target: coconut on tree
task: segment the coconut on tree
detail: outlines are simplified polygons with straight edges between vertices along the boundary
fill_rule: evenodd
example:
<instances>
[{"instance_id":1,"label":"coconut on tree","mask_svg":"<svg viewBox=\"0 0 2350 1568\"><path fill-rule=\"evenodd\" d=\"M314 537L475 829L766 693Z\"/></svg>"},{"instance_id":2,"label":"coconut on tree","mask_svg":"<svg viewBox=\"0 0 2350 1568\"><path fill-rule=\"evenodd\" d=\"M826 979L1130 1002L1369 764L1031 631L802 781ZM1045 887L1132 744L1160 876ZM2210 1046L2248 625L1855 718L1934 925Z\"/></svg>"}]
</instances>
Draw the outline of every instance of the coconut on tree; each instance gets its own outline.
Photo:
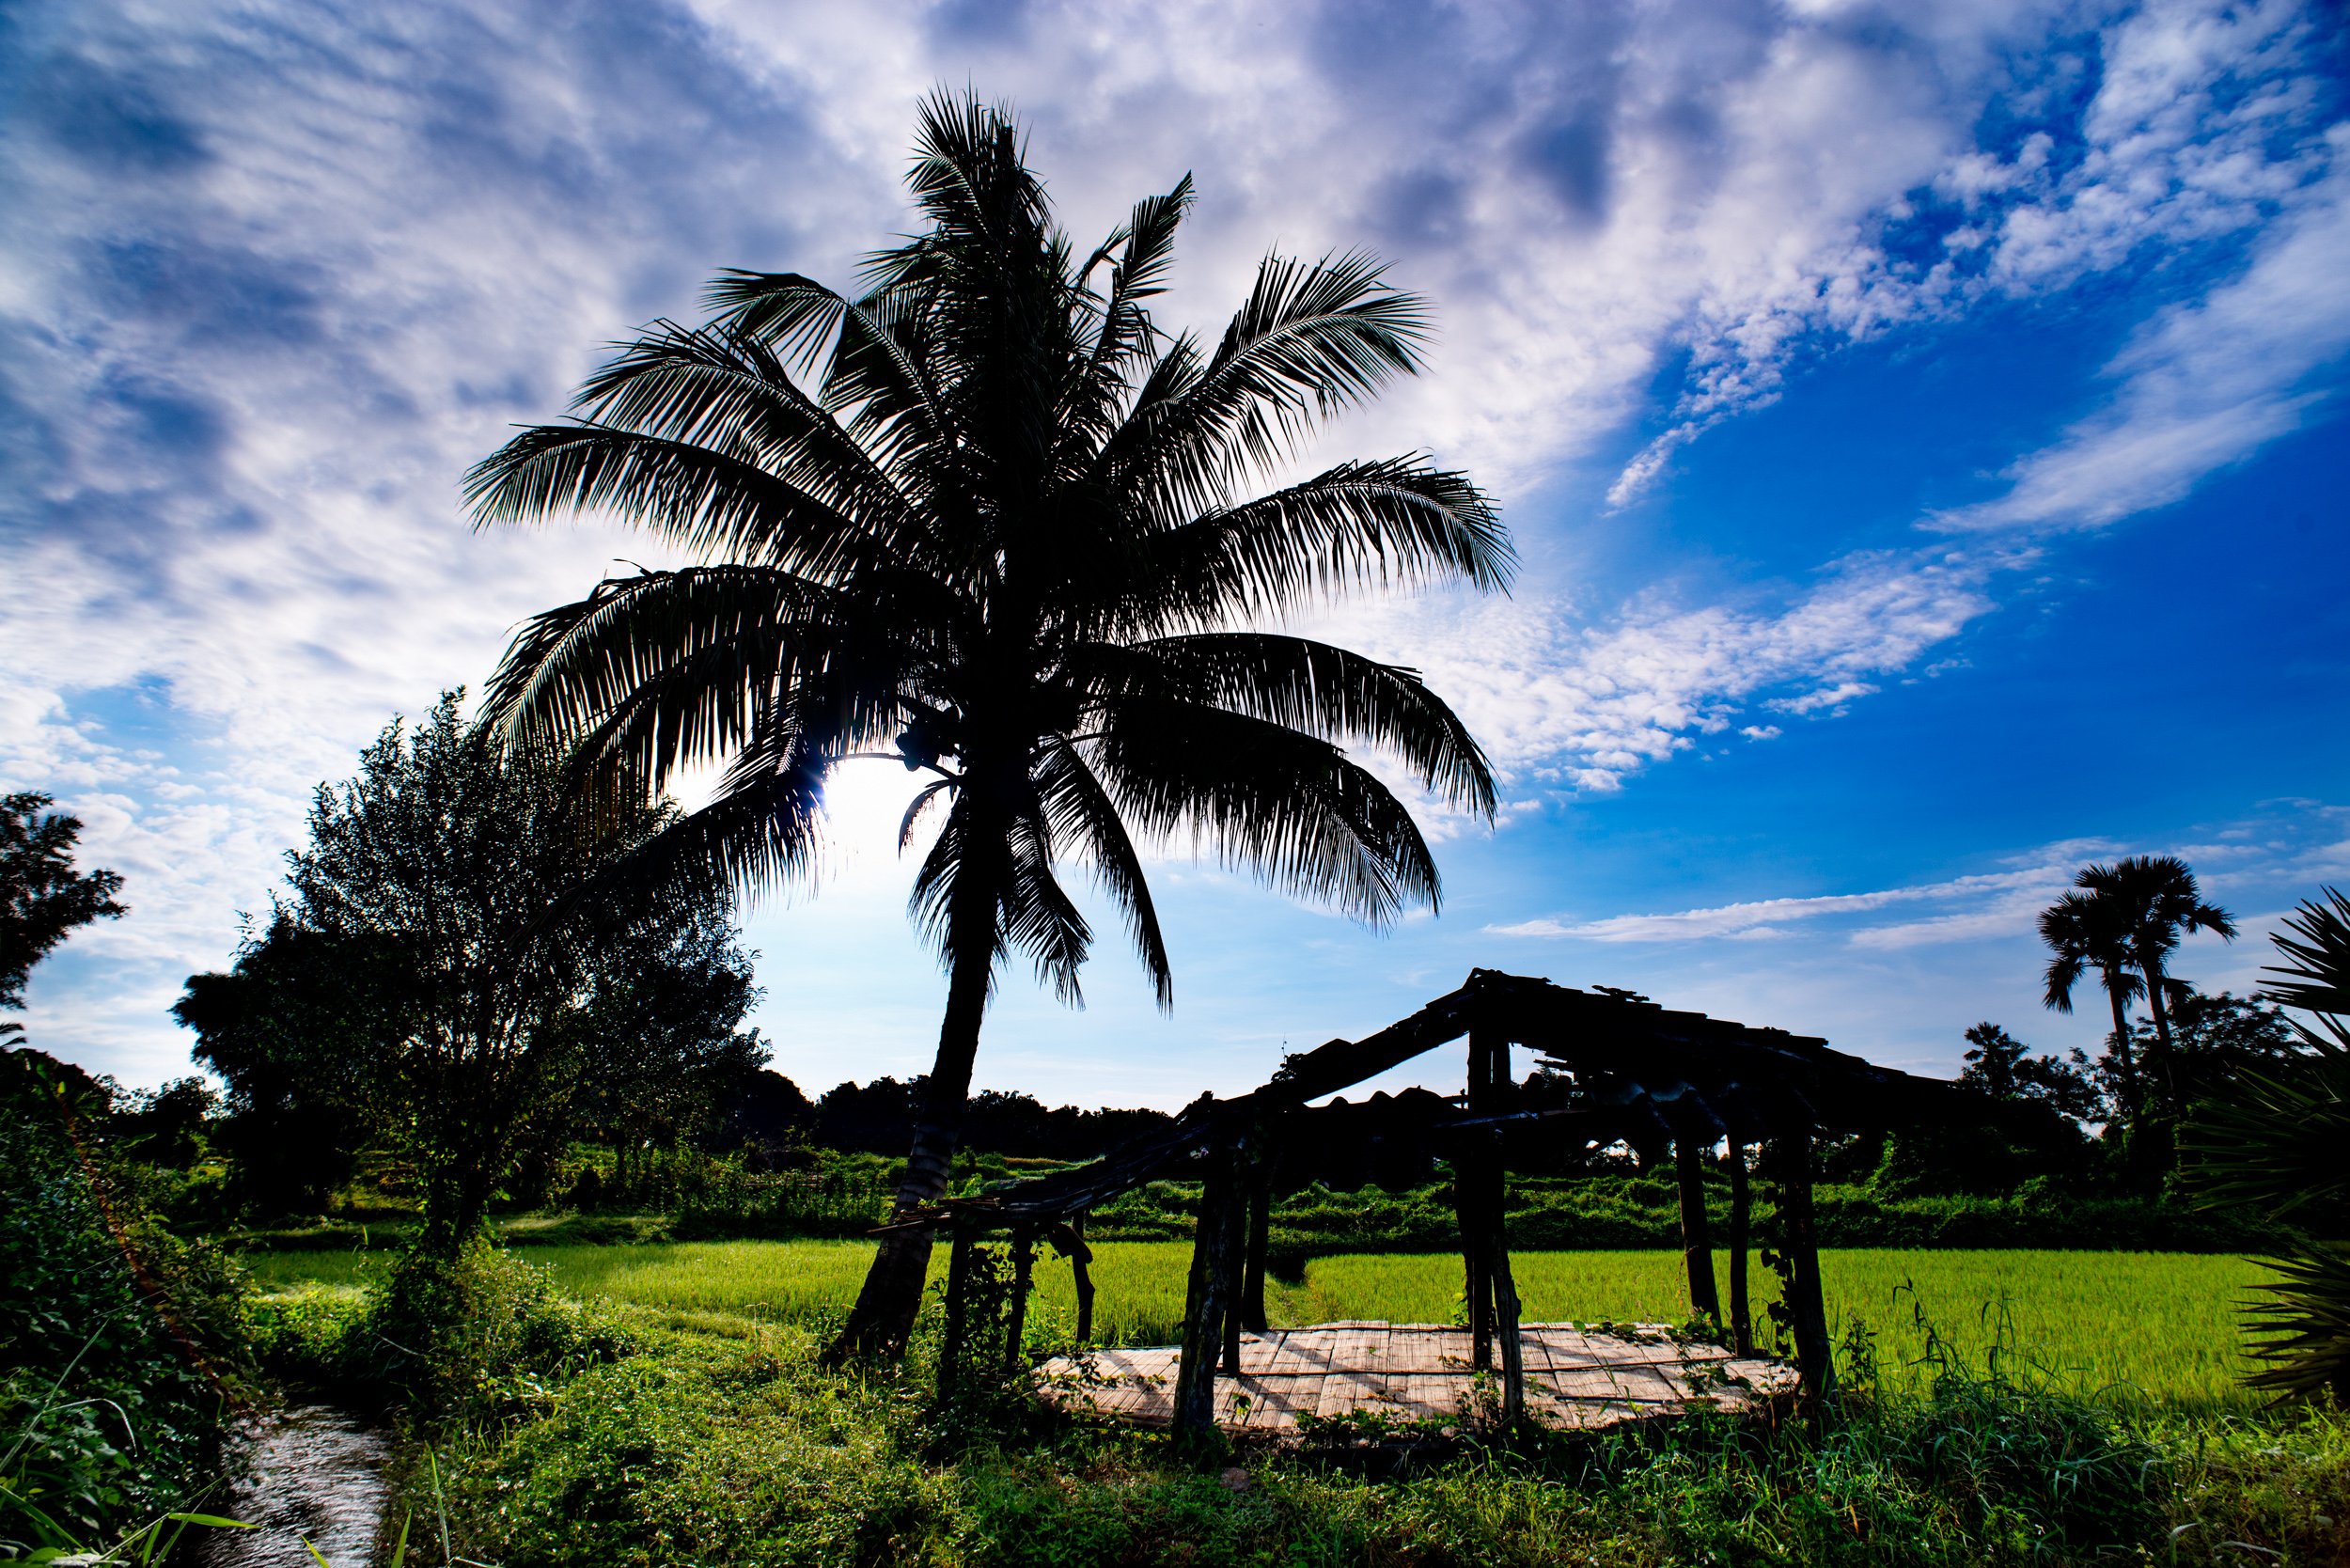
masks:
<instances>
[{"instance_id":1,"label":"coconut on tree","mask_svg":"<svg viewBox=\"0 0 2350 1568\"><path fill-rule=\"evenodd\" d=\"M1119 913L1166 1007L1170 965L1144 871L1143 846L1189 839L1282 889L1329 902L1374 927L1440 894L1437 869L1409 809L1348 748L1382 751L1438 800L1491 819L1495 783L1478 743L1414 670L1256 625L1345 592L1454 582L1504 589L1514 557L1493 505L1466 477L1413 456L1350 462L1261 493L1319 421L1418 368L1426 309L1361 255L1262 261L1244 305L1214 342L1163 331L1149 314L1193 194L1188 176L1087 251L1060 230L1007 111L941 95L923 104L910 180L923 231L871 259L850 294L794 274L728 272L711 287L705 324L655 323L588 381L568 422L526 429L471 474L468 497L485 525L601 510L660 537L695 563L616 578L525 624L497 674L487 714L517 742L574 747L584 803L642 801L685 766L724 765L715 796L660 835L634 867L649 882L684 866L717 869L749 888L799 877L816 855L824 782L845 759L884 752L921 777L902 819L901 848L936 821L912 885L911 911L947 967L948 1003L896 1210L917 1212L946 1191L990 990L1015 956L1072 1001L1094 933L1059 874L1081 862ZM917 1224L885 1235L837 1352L901 1348L919 1305L932 1235Z\"/></svg>"}]
</instances>

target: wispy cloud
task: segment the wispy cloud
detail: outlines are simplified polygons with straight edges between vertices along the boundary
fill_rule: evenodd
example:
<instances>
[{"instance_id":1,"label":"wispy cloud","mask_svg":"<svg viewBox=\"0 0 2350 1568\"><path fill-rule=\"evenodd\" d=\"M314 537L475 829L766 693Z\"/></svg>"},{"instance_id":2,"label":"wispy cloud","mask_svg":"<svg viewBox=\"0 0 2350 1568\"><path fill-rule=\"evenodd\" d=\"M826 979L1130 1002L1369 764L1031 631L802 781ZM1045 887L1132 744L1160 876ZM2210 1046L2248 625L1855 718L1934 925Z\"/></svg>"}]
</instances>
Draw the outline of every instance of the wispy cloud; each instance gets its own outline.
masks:
<instances>
[{"instance_id":1,"label":"wispy cloud","mask_svg":"<svg viewBox=\"0 0 2350 1568\"><path fill-rule=\"evenodd\" d=\"M2022 526L2097 526L2180 498L2205 476L2248 458L2268 442L2300 428L2335 391L2318 373L2338 368L2350 340L2350 166L2339 167L2257 250L2242 275L2201 300L2166 310L2107 368L2117 387L2109 404L2009 469L2010 490L1994 499L1939 515L1934 523L1950 529ZM2350 126L2334 132L2335 145L2350 149Z\"/></svg>"}]
</instances>

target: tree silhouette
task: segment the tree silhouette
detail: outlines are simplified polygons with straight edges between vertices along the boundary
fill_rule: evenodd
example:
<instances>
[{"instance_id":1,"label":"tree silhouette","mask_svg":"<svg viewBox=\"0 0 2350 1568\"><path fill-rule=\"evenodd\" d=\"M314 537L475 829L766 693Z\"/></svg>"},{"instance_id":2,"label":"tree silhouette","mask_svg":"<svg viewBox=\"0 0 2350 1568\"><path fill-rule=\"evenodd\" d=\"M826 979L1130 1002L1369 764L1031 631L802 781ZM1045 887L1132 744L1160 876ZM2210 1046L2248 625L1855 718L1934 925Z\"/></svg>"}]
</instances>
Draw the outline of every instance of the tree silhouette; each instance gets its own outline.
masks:
<instances>
[{"instance_id":1,"label":"tree silhouette","mask_svg":"<svg viewBox=\"0 0 2350 1568\"><path fill-rule=\"evenodd\" d=\"M73 931L99 918L118 918L128 911L115 897L121 887L121 876L108 870L76 872L71 858L83 825L77 817L49 810L54 797L29 791L0 797L0 1009L21 1010L31 969ZM21 1025L0 1023L0 1041L20 1036Z\"/></svg>"},{"instance_id":2,"label":"tree silhouette","mask_svg":"<svg viewBox=\"0 0 2350 1568\"><path fill-rule=\"evenodd\" d=\"M2112 907L2077 891L2065 893L2038 917L2038 931L2052 954L2044 975L2044 1006L2065 1014L2073 1011L2073 991L2090 970L2095 969L2111 1009L2113 1052L2124 1110L2134 1118L2142 1108L2143 1090L2133 1048L2127 1007L2145 991L2143 981L2131 972L2132 955L2127 933Z\"/></svg>"},{"instance_id":3,"label":"tree silhouette","mask_svg":"<svg viewBox=\"0 0 2350 1568\"><path fill-rule=\"evenodd\" d=\"M1166 1006L1170 968L1136 840L1205 842L1228 862L1375 925L1440 893L1436 868L1411 813L1343 745L1383 749L1436 796L1490 818L1494 787L1482 751L1415 671L1247 624L1340 592L1457 579L1501 589L1514 560L1492 505L1465 477L1409 457L1343 463L1250 499L1317 422L1417 368L1426 315L1363 256L1263 260L1249 296L1213 347L1152 321L1192 184L1143 200L1100 246L1080 252L1058 227L1006 112L942 95L923 104L910 184L927 227L871 259L854 297L793 274L727 273L711 289L716 318L697 329L660 321L588 382L573 423L526 429L470 476L469 498L485 525L603 508L695 555L701 564L619 578L526 624L496 678L490 713L516 741L575 744L588 801L636 799L690 763L726 764L716 798L660 836L639 867L697 862L753 886L791 880L810 868L825 779L843 759L883 751L927 778L905 810L901 849L928 810L944 809L914 881L911 910L948 971L948 1001L897 1211L918 1211L945 1191L995 970L1017 953L1070 1001L1094 934L1055 869L1080 858L1121 917ZM919 1303L932 1235L918 1224L888 1232L837 1352L901 1347Z\"/></svg>"},{"instance_id":4,"label":"tree silhouette","mask_svg":"<svg viewBox=\"0 0 2350 1568\"><path fill-rule=\"evenodd\" d=\"M2196 878L2185 862L2173 856L2128 856L2109 866L2091 865L2078 873L2075 882L2097 909L2096 925L2100 931L2120 933L2139 974L2154 1027L2166 1088L2174 1109L2180 1104L2170 1002L2184 986L2167 976L2167 962L2186 932L2207 931L2232 941L2237 929L2227 912L2202 901Z\"/></svg>"}]
</instances>

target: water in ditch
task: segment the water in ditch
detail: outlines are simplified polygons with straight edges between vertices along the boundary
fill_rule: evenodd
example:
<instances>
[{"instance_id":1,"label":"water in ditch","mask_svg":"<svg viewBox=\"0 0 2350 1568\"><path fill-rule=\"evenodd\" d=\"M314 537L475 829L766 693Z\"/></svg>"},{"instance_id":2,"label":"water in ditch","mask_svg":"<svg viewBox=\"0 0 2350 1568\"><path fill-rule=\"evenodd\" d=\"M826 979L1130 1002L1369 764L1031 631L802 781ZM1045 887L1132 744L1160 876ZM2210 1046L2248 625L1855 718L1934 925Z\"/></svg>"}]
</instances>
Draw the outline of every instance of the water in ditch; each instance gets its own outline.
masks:
<instances>
[{"instance_id":1,"label":"water in ditch","mask_svg":"<svg viewBox=\"0 0 2350 1568\"><path fill-rule=\"evenodd\" d=\"M336 1408L316 1404L293 1406L254 1418L230 1441L241 1473L229 1494L206 1511L256 1526L249 1529L199 1529L194 1560L199 1568L317 1568L306 1539L332 1568L370 1568L389 1490L384 1472L392 1452L387 1435Z\"/></svg>"}]
</instances>

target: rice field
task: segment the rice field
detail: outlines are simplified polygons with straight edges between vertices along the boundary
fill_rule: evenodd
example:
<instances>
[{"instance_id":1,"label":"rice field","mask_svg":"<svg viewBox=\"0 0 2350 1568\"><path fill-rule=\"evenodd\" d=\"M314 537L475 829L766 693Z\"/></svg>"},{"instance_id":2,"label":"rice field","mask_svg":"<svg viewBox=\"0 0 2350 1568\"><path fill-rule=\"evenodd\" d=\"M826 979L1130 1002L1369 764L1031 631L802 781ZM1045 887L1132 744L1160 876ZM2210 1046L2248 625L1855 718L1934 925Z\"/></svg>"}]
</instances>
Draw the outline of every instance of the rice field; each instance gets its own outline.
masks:
<instances>
[{"instance_id":1,"label":"rice field","mask_svg":"<svg viewBox=\"0 0 2350 1568\"><path fill-rule=\"evenodd\" d=\"M1919 1376L1932 1331L1976 1368L1994 1353L2077 1391L2126 1388L2155 1399L2201 1405L2245 1403L2235 1383L2246 1365L2238 1310L2267 1272L2251 1259L2214 1255L2056 1251L1849 1250L1823 1254L1828 1309L1839 1336L1856 1322L1874 1331L1881 1368L1888 1379ZM870 1258L870 1245L854 1240L532 1247L520 1254L551 1271L565 1291L664 1309L799 1322L845 1310ZM1269 1282L1267 1311L1277 1326L1360 1317L1402 1322L1459 1322L1460 1264L1445 1255L1335 1256L1309 1263L1302 1283ZM1685 1315L1678 1253L1645 1250L1525 1253L1512 1261L1528 1320L1668 1322ZM1095 1246L1096 1339L1108 1343L1168 1343L1178 1337L1190 1249L1184 1243L1102 1243ZM351 1253L280 1253L247 1260L264 1289L363 1284L368 1261ZM1031 1318L1049 1330L1073 1323L1073 1294L1068 1263L1041 1253ZM1751 1270L1758 1311L1777 1292L1772 1275ZM933 1279L943 1271L944 1249L933 1257Z\"/></svg>"}]
</instances>

